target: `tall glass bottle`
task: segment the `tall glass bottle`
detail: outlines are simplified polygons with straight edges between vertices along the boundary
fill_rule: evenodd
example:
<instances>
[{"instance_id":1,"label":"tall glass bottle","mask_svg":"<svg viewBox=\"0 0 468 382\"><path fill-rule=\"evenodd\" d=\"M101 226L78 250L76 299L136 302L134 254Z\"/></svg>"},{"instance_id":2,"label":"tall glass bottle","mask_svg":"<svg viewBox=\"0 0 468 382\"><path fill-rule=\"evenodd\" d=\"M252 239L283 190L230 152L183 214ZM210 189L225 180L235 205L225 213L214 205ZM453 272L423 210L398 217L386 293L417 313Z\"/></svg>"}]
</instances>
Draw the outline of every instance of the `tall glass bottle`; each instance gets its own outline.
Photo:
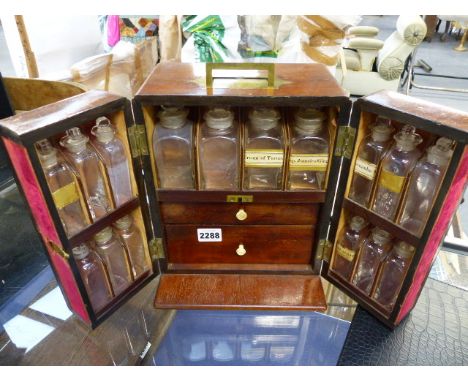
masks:
<instances>
[{"instance_id":1,"label":"tall glass bottle","mask_svg":"<svg viewBox=\"0 0 468 382\"><path fill-rule=\"evenodd\" d=\"M195 189L194 181L193 140L193 123L187 119L189 109L173 107L168 107L158 113L159 122L155 127L153 135L153 146L159 183L159 188L174 189Z\"/></svg>"},{"instance_id":2,"label":"tall glass bottle","mask_svg":"<svg viewBox=\"0 0 468 382\"><path fill-rule=\"evenodd\" d=\"M401 241L392 247L393 248L382 264L379 278L377 281L376 289L372 297L387 309L391 310L395 303L414 254L415 248L405 242Z\"/></svg>"},{"instance_id":3,"label":"tall glass bottle","mask_svg":"<svg viewBox=\"0 0 468 382\"><path fill-rule=\"evenodd\" d=\"M136 279L146 272L150 269L148 263L143 242L143 238L138 228L133 224L133 220L131 216L127 215L115 222L114 225L116 231L124 245L127 251L131 266L134 279Z\"/></svg>"},{"instance_id":4,"label":"tall glass bottle","mask_svg":"<svg viewBox=\"0 0 468 382\"><path fill-rule=\"evenodd\" d=\"M109 196L107 194L104 181L105 176L100 166L100 160L94 150L87 144L89 138L82 134L81 130L77 127L73 127L67 131L65 136L61 139L60 143L66 150L66 154L71 164L79 175L80 179L93 222L107 214L110 210Z\"/></svg>"},{"instance_id":5,"label":"tall glass bottle","mask_svg":"<svg viewBox=\"0 0 468 382\"><path fill-rule=\"evenodd\" d=\"M128 160L123 144L115 133L115 128L111 123L109 119L105 117L101 117L96 120L96 124L91 131L96 138L94 141L95 147L102 159L106 167L116 207L120 206L131 199L133 196L130 176L130 172Z\"/></svg>"},{"instance_id":6,"label":"tall glass bottle","mask_svg":"<svg viewBox=\"0 0 468 382\"><path fill-rule=\"evenodd\" d=\"M362 205L368 207L370 200L375 177L377 172L377 168L380 161L390 143L390 137L393 130L388 121L379 117L376 122L371 128L371 134L364 138L359 147L354 169L353 178L349 194L349 198Z\"/></svg>"},{"instance_id":7,"label":"tall glass bottle","mask_svg":"<svg viewBox=\"0 0 468 382\"><path fill-rule=\"evenodd\" d=\"M204 118L205 122L201 128L199 148L201 179L201 189L226 189L235 190L239 188L239 147L237 123L234 120L234 113L228 109L222 108L214 108L205 113Z\"/></svg>"},{"instance_id":8,"label":"tall glass bottle","mask_svg":"<svg viewBox=\"0 0 468 382\"><path fill-rule=\"evenodd\" d=\"M107 227L95 235L96 249L106 265L113 290L116 296L118 295L128 288L133 281L131 271L123 244L115 237L111 228Z\"/></svg>"},{"instance_id":9,"label":"tall glass bottle","mask_svg":"<svg viewBox=\"0 0 468 382\"><path fill-rule=\"evenodd\" d=\"M406 197L402 208L402 212L398 222L404 228L416 235L421 234L429 215L444 174L452 153L449 146L444 146L442 141L442 144L437 144L430 147L427 151L427 155L418 162L411 176L408 184Z\"/></svg>"},{"instance_id":10,"label":"tall glass bottle","mask_svg":"<svg viewBox=\"0 0 468 382\"><path fill-rule=\"evenodd\" d=\"M329 141L330 141L328 129L324 126L325 114L317 109L306 108L297 110L294 116L294 125L291 134L291 151L289 163L288 189L324 189L325 183L325 178L329 157Z\"/></svg>"},{"instance_id":11,"label":"tall glass bottle","mask_svg":"<svg viewBox=\"0 0 468 382\"><path fill-rule=\"evenodd\" d=\"M367 294L370 294L378 268L381 263L388 254L391 247L391 243L390 241L391 237L388 232L379 228L375 227L369 237L364 240L360 254L357 261L356 270L353 277L352 282L355 285L361 290Z\"/></svg>"},{"instance_id":12,"label":"tall glass bottle","mask_svg":"<svg viewBox=\"0 0 468 382\"><path fill-rule=\"evenodd\" d=\"M280 123L280 114L276 109L268 108L255 108L250 111L248 117L247 128L245 132L245 189L280 190L282 187L284 148L282 125Z\"/></svg>"},{"instance_id":13,"label":"tall glass bottle","mask_svg":"<svg viewBox=\"0 0 468 382\"><path fill-rule=\"evenodd\" d=\"M421 154L416 146L422 142L421 136L415 132L413 127L406 125L401 131L394 136L396 143L384 156L382 160L381 170L379 175L377 189L374 199L372 209L378 214L390 220L395 220L399 204L403 193L403 189L407 178L414 167Z\"/></svg>"},{"instance_id":14,"label":"tall glass bottle","mask_svg":"<svg viewBox=\"0 0 468 382\"><path fill-rule=\"evenodd\" d=\"M350 221L349 225L344 227L339 234L336 246L336 253L334 262L332 267L335 272L341 275L344 279L349 280L351 276L354 267L356 256L358 253L362 242L367 235L367 223L364 218L355 215Z\"/></svg>"},{"instance_id":15,"label":"tall glass bottle","mask_svg":"<svg viewBox=\"0 0 468 382\"><path fill-rule=\"evenodd\" d=\"M60 218L68 237L70 237L76 234L87 226L87 221L80 200L79 188L77 184L70 168L63 161L59 161L56 150L47 139L39 141L36 145L40 161L45 175L46 181L49 187Z\"/></svg>"},{"instance_id":16,"label":"tall glass bottle","mask_svg":"<svg viewBox=\"0 0 468 382\"><path fill-rule=\"evenodd\" d=\"M103 264L98 255L85 244L81 244L81 245L72 249L72 252L89 297L92 306L95 311L98 311L110 302L113 296L109 285L107 281L106 272Z\"/></svg>"}]
</instances>

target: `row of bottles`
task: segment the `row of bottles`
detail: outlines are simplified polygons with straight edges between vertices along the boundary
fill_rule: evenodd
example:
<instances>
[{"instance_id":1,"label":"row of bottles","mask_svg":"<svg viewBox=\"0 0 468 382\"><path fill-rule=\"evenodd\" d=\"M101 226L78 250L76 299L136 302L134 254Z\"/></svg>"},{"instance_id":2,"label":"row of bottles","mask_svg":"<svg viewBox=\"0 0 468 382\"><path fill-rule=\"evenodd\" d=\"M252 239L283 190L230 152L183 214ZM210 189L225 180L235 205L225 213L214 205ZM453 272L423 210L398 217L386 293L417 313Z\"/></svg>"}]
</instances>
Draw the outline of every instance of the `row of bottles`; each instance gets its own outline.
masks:
<instances>
[{"instance_id":1,"label":"row of bottles","mask_svg":"<svg viewBox=\"0 0 468 382\"><path fill-rule=\"evenodd\" d=\"M360 144L356 158L349 198L394 222L416 235L420 235L428 218L444 174L451 157L453 142L446 138L439 138L436 143L428 148L424 156L418 146L423 141L420 135L416 133L414 127L406 125L399 132L393 136L395 142L393 146L391 137L394 130L389 120L378 118L376 122L371 128L371 132Z\"/></svg>"},{"instance_id":2,"label":"row of bottles","mask_svg":"<svg viewBox=\"0 0 468 382\"><path fill-rule=\"evenodd\" d=\"M335 256L332 268L343 278L349 281L367 295L389 310L393 308L415 251L414 247L403 241L392 241L391 234L381 228L375 227L370 230L365 219L359 216L353 216L348 225L340 231L336 244Z\"/></svg>"},{"instance_id":3,"label":"row of bottles","mask_svg":"<svg viewBox=\"0 0 468 382\"><path fill-rule=\"evenodd\" d=\"M37 142L36 146L42 167L63 225L68 236L72 236L84 229L88 224L101 218L110 212L113 207L118 208L133 197L128 159L122 142L116 135L115 127L111 125L109 119L102 117L96 120L96 125L90 130L94 138L91 143L89 137L83 133L79 127L70 128L60 140L62 151L54 147L49 140L45 139Z\"/></svg>"},{"instance_id":4,"label":"row of bottles","mask_svg":"<svg viewBox=\"0 0 468 382\"><path fill-rule=\"evenodd\" d=\"M241 170L239 122L234 112L228 108L213 108L205 112L198 136L198 158L195 158L193 124L188 118L189 112L187 108L165 107L158 114L159 121L156 125L153 136L153 146L159 183L161 189L196 189L196 170L200 173L200 190L234 190L239 188ZM325 176L328 164L330 140L325 113L319 110L310 108L298 109L294 114L291 131L288 135L279 110L272 108L254 108L249 111L244 134L244 189L253 190L282 190L286 137L290 135L290 155L288 167L287 190L319 190L325 188Z\"/></svg>"},{"instance_id":5,"label":"row of bottles","mask_svg":"<svg viewBox=\"0 0 468 382\"><path fill-rule=\"evenodd\" d=\"M150 270L148 259L144 247L142 234L135 225L131 216L127 215L115 222L113 228L107 227L94 236L94 243L82 244L72 250L74 257L94 310L98 311L107 305L110 301L128 288L136 280Z\"/></svg>"}]
</instances>

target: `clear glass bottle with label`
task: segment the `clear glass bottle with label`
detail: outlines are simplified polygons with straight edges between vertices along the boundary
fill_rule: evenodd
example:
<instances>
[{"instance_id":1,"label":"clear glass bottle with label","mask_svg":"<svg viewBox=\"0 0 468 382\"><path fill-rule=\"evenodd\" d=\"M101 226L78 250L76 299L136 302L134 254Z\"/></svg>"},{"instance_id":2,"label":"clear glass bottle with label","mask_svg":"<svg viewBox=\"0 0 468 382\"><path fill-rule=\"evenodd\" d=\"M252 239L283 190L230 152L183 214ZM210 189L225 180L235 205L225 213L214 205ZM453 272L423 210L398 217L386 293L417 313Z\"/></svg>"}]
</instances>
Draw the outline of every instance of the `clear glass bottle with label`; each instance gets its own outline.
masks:
<instances>
[{"instance_id":1,"label":"clear glass bottle with label","mask_svg":"<svg viewBox=\"0 0 468 382\"><path fill-rule=\"evenodd\" d=\"M85 244L81 244L81 245L72 249L73 255L94 311L98 311L107 305L113 298L111 288L108 282L104 265L98 255Z\"/></svg>"},{"instance_id":2,"label":"clear glass bottle with label","mask_svg":"<svg viewBox=\"0 0 468 382\"><path fill-rule=\"evenodd\" d=\"M378 214L390 220L394 221L396 217L398 207L402 196L405 183L421 154L417 147L422 141L421 136L415 132L415 128L408 125L406 125L401 131L394 136L396 143L383 157L380 173L377 182L377 188L371 209Z\"/></svg>"},{"instance_id":3,"label":"clear glass bottle with label","mask_svg":"<svg viewBox=\"0 0 468 382\"><path fill-rule=\"evenodd\" d=\"M390 138L393 131L389 120L378 118L376 122L371 128L371 134L364 138L359 147L354 169L352 182L349 194L349 198L363 206L368 207L370 202L371 194L374 182L377 172L378 165L381 159L391 142Z\"/></svg>"},{"instance_id":4,"label":"clear glass bottle with label","mask_svg":"<svg viewBox=\"0 0 468 382\"><path fill-rule=\"evenodd\" d=\"M291 150L289 164L288 189L324 189L325 185L325 179L329 158L329 143L330 139L328 130L325 124L326 115L319 110L311 108L304 108L297 111L294 115L294 124L291 133Z\"/></svg>"},{"instance_id":5,"label":"clear glass bottle with label","mask_svg":"<svg viewBox=\"0 0 468 382\"><path fill-rule=\"evenodd\" d=\"M411 175L402 209L402 212L398 222L404 228L416 235L421 235L430 213L444 174L452 154L450 146L445 146L441 143L430 147L427 151L427 155L419 161Z\"/></svg>"},{"instance_id":6,"label":"clear glass bottle with label","mask_svg":"<svg viewBox=\"0 0 468 382\"><path fill-rule=\"evenodd\" d=\"M204 114L204 122L201 128L201 132L199 140L199 158L201 181L200 188L210 190L235 190L239 189L239 144L237 124L234 119L234 114L231 110L224 108L213 108Z\"/></svg>"},{"instance_id":7,"label":"clear glass bottle with label","mask_svg":"<svg viewBox=\"0 0 468 382\"><path fill-rule=\"evenodd\" d=\"M48 140L41 140L35 145L38 151L38 155L50 190L60 218L68 237L73 236L82 230L88 225L86 217L86 213L83 209L80 200L80 193L78 185L68 165L58 158L57 151Z\"/></svg>"},{"instance_id":8,"label":"clear glass bottle with label","mask_svg":"<svg viewBox=\"0 0 468 382\"><path fill-rule=\"evenodd\" d=\"M351 276L354 267L355 261L362 243L368 232L367 228L367 223L365 219L359 216L354 216L351 220L348 226L344 227L339 234L335 251L335 258L333 264L332 269L342 277L347 280L349 280Z\"/></svg>"},{"instance_id":9,"label":"clear glass bottle with label","mask_svg":"<svg viewBox=\"0 0 468 382\"><path fill-rule=\"evenodd\" d=\"M61 139L60 143L66 150L65 154L73 167L79 176L92 219L94 221L106 215L111 209L110 198L106 191L105 182L105 175L97 154L88 144L89 138L82 133L79 127L74 127L66 131L66 135Z\"/></svg>"},{"instance_id":10,"label":"clear glass bottle with label","mask_svg":"<svg viewBox=\"0 0 468 382\"><path fill-rule=\"evenodd\" d=\"M185 108L173 107L167 107L158 112L159 121L155 127L153 135L153 148L155 157L159 187L166 189L195 189L194 175L193 146L193 122L187 119L189 110Z\"/></svg>"},{"instance_id":11,"label":"clear glass bottle with label","mask_svg":"<svg viewBox=\"0 0 468 382\"><path fill-rule=\"evenodd\" d=\"M245 132L245 165L244 188L250 190L282 190L284 148L284 142L282 125L280 123L281 116L277 110L272 108L255 108L250 111L248 117L247 128Z\"/></svg>"},{"instance_id":12,"label":"clear glass bottle with label","mask_svg":"<svg viewBox=\"0 0 468 382\"><path fill-rule=\"evenodd\" d=\"M415 251L414 247L402 241L401 241L394 245L391 251L382 264L379 278L376 283L376 288L372 297L388 310L392 309L395 303L412 259Z\"/></svg>"},{"instance_id":13,"label":"clear glass bottle with label","mask_svg":"<svg viewBox=\"0 0 468 382\"><path fill-rule=\"evenodd\" d=\"M143 238L138 228L133 223L132 216L128 215L114 222L114 226L118 235L125 246L130 262L134 279L138 278L150 269L143 242Z\"/></svg>"},{"instance_id":14,"label":"clear glass bottle with label","mask_svg":"<svg viewBox=\"0 0 468 382\"><path fill-rule=\"evenodd\" d=\"M105 117L101 117L96 120L96 124L91 131L96 138L93 143L106 167L116 207L120 206L131 199L133 197L128 159L125 152L123 144L115 133L115 128L111 123L109 119Z\"/></svg>"},{"instance_id":15,"label":"clear glass bottle with label","mask_svg":"<svg viewBox=\"0 0 468 382\"><path fill-rule=\"evenodd\" d=\"M372 287L380 264L389 253L391 246L391 236L388 232L377 227L375 227L369 236L364 241L362 247L356 266L356 270L352 279L352 283L365 293L369 295Z\"/></svg>"},{"instance_id":16,"label":"clear glass bottle with label","mask_svg":"<svg viewBox=\"0 0 468 382\"><path fill-rule=\"evenodd\" d=\"M95 235L96 249L107 267L111 284L115 295L118 295L128 288L133 281L130 267L125 249L122 243L115 236L111 228L107 227Z\"/></svg>"}]
</instances>

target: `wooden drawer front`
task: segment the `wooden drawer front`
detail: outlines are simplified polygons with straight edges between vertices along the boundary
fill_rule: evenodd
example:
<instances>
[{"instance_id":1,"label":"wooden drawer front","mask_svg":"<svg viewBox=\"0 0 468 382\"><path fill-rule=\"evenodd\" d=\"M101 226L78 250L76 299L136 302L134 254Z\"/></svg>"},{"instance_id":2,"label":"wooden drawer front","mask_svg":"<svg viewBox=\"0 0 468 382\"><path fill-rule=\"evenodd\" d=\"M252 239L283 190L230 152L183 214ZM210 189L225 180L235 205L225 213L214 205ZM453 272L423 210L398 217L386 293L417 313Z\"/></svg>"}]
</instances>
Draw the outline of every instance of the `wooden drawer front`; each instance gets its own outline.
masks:
<instances>
[{"instance_id":1,"label":"wooden drawer front","mask_svg":"<svg viewBox=\"0 0 468 382\"><path fill-rule=\"evenodd\" d=\"M222 242L198 242L197 229L207 227L196 225L166 225L166 232L168 256L169 263L185 263L189 264L206 263L251 264L306 264L310 262L311 258L315 226L218 226L222 231ZM246 252L244 255L240 256L236 253L241 243Z\"/></svg>"},{"instance_id":2,"label":"wooden drawer front","mask_svg":"<svg viewBox=\"0 0 468 382\"><path fill-rule=\"evenodd\" d=\"M264 224L299 225L316 225L319 208L319 204L253 204L219 203L214 204L204 203L191 203L187 204L173 203L161 203L161 210L164 223L169 224L219 224L230 225L237 224L241 225ZM242 208L245 212L246 216L244 220L239 220L236 216Z\"/></svg>"}]
</instances>

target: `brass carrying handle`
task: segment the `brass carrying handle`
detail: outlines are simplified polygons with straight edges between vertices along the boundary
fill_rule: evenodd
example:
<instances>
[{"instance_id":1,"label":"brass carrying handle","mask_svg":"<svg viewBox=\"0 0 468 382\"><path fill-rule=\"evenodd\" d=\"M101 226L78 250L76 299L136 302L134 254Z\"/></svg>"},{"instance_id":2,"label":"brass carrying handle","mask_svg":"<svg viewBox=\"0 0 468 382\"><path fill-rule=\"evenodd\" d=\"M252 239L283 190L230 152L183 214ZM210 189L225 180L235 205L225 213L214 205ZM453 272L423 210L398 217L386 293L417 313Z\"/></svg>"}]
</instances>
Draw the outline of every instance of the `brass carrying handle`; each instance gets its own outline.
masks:
<instances>
[{"instance_id":1,"label":"brass carrying handle","mask_svg":"<svg viewBox=\"0 0 468 382\"><path fill-rule=\"evenodd\" d=\"M206 88L213 88L213 70L249 70L266 71L268 75L262 75L260 71L258 78L261 79L267 79L268 83L268 88L274 88L275 84L275 63L206 63ZM236 76L231 78L237 78Z\"/></svg>"}]
</instances>

